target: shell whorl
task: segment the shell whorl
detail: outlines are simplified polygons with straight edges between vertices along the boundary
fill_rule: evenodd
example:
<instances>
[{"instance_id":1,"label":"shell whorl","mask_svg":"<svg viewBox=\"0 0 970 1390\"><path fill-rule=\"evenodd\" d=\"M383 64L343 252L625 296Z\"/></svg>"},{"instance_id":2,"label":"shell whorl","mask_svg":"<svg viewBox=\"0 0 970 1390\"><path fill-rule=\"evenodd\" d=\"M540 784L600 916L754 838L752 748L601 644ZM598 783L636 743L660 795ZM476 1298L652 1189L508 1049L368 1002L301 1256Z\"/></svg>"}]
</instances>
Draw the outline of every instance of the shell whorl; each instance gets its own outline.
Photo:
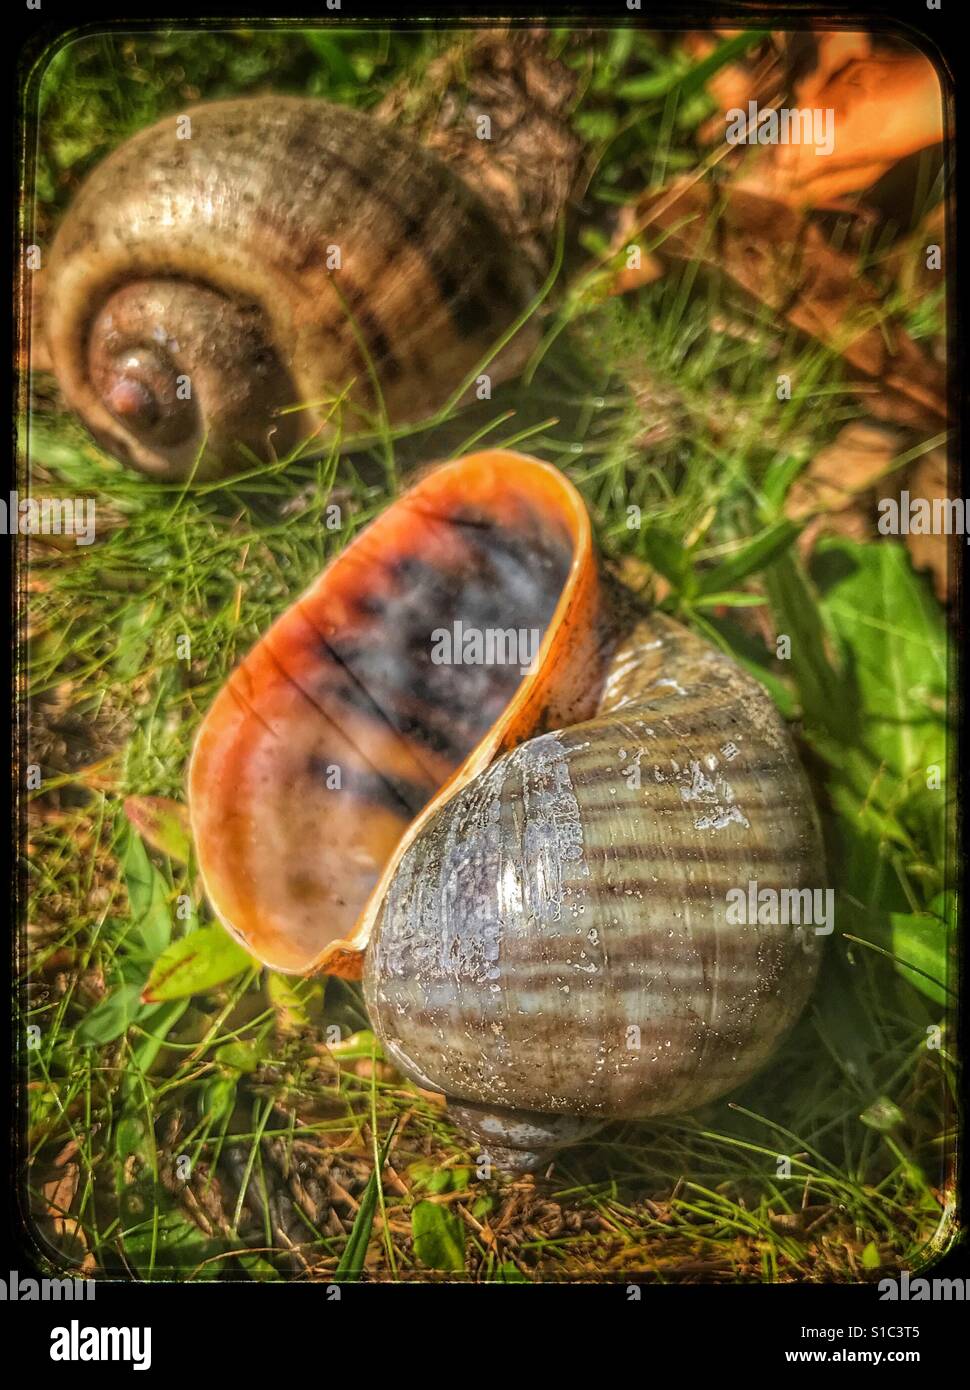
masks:
<instances>
[{"instance_id":1,"label":"shell whorl","mask_svg":"<svg viewBox=\"0 0 970 1390\"><path fill-rule=\"evenodd\" d=\"M372 934L364 977L368 1011L392 1058L425 1087L477 1104L600 1117L644 1118L697 1106L749 1078L799 1015L815 978L820 946L811 926L730 924L727 893L752 881L777 890L819 887L820 851L815 809L788 735L763 689L730 660L678 625L657 614L641 618L615 650L594 719L539 735L505 754L440 808L401 859Z\"/></svg>"},{"instance_id":2,"label":"shell whorl","mask_svg":"<svg viewBox=\"0 0 970 1390\"><path fill-rule=\"evenodd\" d=\"M202 873L214 909L255 955L277 968L363 977L369 1016L391 1059L421 1087L445 1092L476 1136L506 1155L521 1147L532 1165L608 1118L668 1115L714 1098L748 1078L767 1058L803 1008L817 973L821 940L807 918L731 918L729 895L756 885L780 895L819 890L824 869L817 815L790 736L766 691L729 657L663 614L649 613L599 574L583 500L562 473L535 460L495 450L434 469L375 521L263 638L219 695L198 735L190 775L190 809ZM533 623L540 642L527 666L468 661L455 645L443 666L428 657L437 634L510 639ZM321 773L342 768L342 791L331 790Z\"/></svg>"},{"instance_id":3,"label":"shell whorl","mask_svg":"<svg viewBox=\"0 0 970 1390\"><path fill-rule=\"evenodd\" d=\"M84 184L54 240L49 270L47 339L53 365L69 403L110 450L161 476L185 476L205 439L207 455L199 476L232 468L239 443L264 457L329 424L334 400L346 391L340 424L345 435L366 432L380 420L380 398L392 424L417 420L441 406L522 312L535 288L532 272L506 243L484 204L436 157L363 113L312 99L269 96L205 104L139 132L102 162ZM175 427L161 397L181 375L190 379L194 408L181 409ZM494 379L513 370L534 339L526 330L487 368ZM278 418L275 411L296 404L306 408Z\"/></svg>"}]
</instances>

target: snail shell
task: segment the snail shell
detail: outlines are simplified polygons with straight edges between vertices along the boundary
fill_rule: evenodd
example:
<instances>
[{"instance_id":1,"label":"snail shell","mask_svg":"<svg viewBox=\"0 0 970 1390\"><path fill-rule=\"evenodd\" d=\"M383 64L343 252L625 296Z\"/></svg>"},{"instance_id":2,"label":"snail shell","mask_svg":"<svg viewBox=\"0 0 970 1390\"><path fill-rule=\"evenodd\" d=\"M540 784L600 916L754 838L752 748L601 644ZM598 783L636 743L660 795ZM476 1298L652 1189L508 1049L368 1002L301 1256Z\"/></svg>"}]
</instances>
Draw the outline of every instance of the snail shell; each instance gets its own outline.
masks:
<instances>
[{"instance_id":1,"label":"snail shell","mask_svg":"<svg viewBox=\"0 0 970 1390\"><path fill-rule=\"evenodd\" d=\"M361 974L371 1021L390 1058L421 1086L445 1093L459 1122L500 1163L526 1168L610 1118L647 1118L692 1108L740 1084L765 1062L804 1006L816 974L820 941L810 926L730 921L728 892L748 885L799 890L820 885L823 863L816 813L788 732L765 691L728 657L662 614L643 612L597 573L585 505L566 478L542 462L487 452L430 472L359 536L254 648L217 698L199 733L190 771L191 814L202 873L214 910L262 961L286 970ZM434 644L460 621L466 633L536 631L541 640L531 665L433 663Z\"/></svg>"},{"instance_id":2,"label":"snail shell","mask_svg":"<svg viewBox=\"0 0 970 1390\"><path fill-rule=\"evenodd\" d=\"M68 401L106 450L161 478L212 477L250 460L281 456L311 434L371 432L385 414L391 425L416 421L440 407L496 346L535 293L534 274L506 241L485 204L435 155L363 113L314 99L268 96L204 104L137 133L96 167L83 186L54 239L48 272L46 337L52 365ZM536 340L528 327L513 338L487 367L493 382L516 370Z\"/></svg>"}]
</instances>

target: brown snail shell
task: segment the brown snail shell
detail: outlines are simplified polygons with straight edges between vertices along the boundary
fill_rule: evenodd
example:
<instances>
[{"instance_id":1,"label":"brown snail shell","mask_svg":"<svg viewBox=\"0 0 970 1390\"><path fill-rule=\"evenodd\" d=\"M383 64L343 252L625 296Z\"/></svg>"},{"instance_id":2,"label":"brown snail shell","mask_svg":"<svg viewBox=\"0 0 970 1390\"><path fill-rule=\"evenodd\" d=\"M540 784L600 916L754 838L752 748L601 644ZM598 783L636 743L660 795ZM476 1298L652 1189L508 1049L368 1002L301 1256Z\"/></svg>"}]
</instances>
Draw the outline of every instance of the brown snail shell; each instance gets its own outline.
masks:
<instances>
[{"instance_id":1,"label":"brown snail shell","mask_svg":"<svg viewBox=\"0 0 970 1390\"><path fill-rule=\"evenodd\" d=\"M526 259L514 253L485 204L438 157L364 113L320 100L272 96L207 103L137 133L99 164L82 187L55 238L48 271L46 336L51 362L69 404L108 451L161 478L211 477L251 462L279 457L310 436L361 434L424 418L451 398L525 310L537 286ZM536 339L527 326L486 367L493 382L517 370Z\"/></svg>"},{"instance_id":2,"label":"brown snail shell","mask_svg":"<svg viewBox=\"0 0 970 1390\"><path fill-rule=\"evenodd\" d=\"M788 732L765 691L728 657L662 614L642 612L598 574L583 500L563 475L534 459L493 451L434 469L348 546L254 648L218 696L200 730L189 775L192 824L207 892L217 914L259 959L282 970L363 975L367 1009L389 1057L421 1086L445 1093L457 1118L498 1163L525 1168L610 1118L648 1118L692 1108L738 1085L762 1065L801 1011L815 978L820 943L811 926L730 923L727 893L752 881L780 890L818 887L824 868L816 812ZM433 663L434 643L457 622L479 633L536 628L542 641L531 666ZM339 790L326 777L333 767L342 769Z\"/></svg>"}]
</instances>

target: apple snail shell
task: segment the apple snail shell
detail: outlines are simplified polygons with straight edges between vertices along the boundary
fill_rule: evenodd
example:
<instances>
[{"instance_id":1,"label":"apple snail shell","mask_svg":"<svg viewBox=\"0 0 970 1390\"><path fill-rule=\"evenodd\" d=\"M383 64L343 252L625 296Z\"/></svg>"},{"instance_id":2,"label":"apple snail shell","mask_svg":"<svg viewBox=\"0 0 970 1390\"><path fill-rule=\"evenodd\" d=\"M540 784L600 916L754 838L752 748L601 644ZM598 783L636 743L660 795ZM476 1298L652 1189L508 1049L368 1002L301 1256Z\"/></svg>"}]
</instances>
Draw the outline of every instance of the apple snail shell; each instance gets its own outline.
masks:
<instances>
[{"instance_id":1,"label":"apple snail shell","mask_svg":"<svg viewBox=\"0 0 970 1390\"><path fill-rule=\"evenodd\" d=\"M364 113L320 100L271 96L207 103L138 132L94 168L54 238L48 270L46 338L52 366L69 404L111 454L161 478L210 477L283 454L312 435L369 433L380 423L382 407L392 426L419 420L441 406L496 346L535 294L534 273L510 245L482 200L433 153ZM528 325L487 366L493 382L517 370L536 338Z\"/></svg>"},{"instance_id":2,"label":"apple snail shell","mask_svg":"<svg viewBox=\"0 0 970 1390\"><path fill-rule=\"evenodd\" d=\"M439 467L420 480L355 540L262 638L220 692L199 732L190 769L190 812L204 882L216 913L259 959L281 970L361 976L372 1023L391 1059L418 1084L444 1093L457 1120L499 1164L528 1168L608 1119L669 1115L711 1100L742 1082L765 1062L808 998L818 966L819 940L809 925L730 924L727 893L752 881L778 890L817 887L824 866L815 809L789 734L765 691L728 657L663 614L646 612L598 572L585 505L567 478L548 465L514 454L490 451ZM519 631L537 633L531 664L458 662L469 634L501 634L506 651ZM452 636L451 662L433 660L443 634Z\"/></svg>"}]
</instances>

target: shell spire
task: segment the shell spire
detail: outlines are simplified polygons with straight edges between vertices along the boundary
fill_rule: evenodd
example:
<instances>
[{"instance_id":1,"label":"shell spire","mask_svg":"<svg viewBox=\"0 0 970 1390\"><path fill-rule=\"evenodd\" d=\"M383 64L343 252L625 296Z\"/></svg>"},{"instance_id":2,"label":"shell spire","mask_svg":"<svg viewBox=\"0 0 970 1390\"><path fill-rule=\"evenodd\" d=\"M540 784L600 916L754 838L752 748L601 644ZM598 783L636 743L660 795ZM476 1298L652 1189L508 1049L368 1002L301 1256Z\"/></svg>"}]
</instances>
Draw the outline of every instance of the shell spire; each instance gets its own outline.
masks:
<instances>
[{"instance_id":1,"label":"shell spire","mask_svg":"<svg viewBox=\"0 0 970 1390\"><path fill-rule=\"evenodd\" d=\"M485 360L493 383L517 370L534 345L537 330L529 320L495 352L528 308L538 285L525 257L516 255L486 204L436 155L365 113L316 99L270 96L207 103L136 133L92 170L54 238L45 292L46 334L52 367L70 405L109 452L162 478L218 476L253 460L282 457L301 439L322 435L358 436L430 416L461 388Z\"/></svg>"}]
</instances>

